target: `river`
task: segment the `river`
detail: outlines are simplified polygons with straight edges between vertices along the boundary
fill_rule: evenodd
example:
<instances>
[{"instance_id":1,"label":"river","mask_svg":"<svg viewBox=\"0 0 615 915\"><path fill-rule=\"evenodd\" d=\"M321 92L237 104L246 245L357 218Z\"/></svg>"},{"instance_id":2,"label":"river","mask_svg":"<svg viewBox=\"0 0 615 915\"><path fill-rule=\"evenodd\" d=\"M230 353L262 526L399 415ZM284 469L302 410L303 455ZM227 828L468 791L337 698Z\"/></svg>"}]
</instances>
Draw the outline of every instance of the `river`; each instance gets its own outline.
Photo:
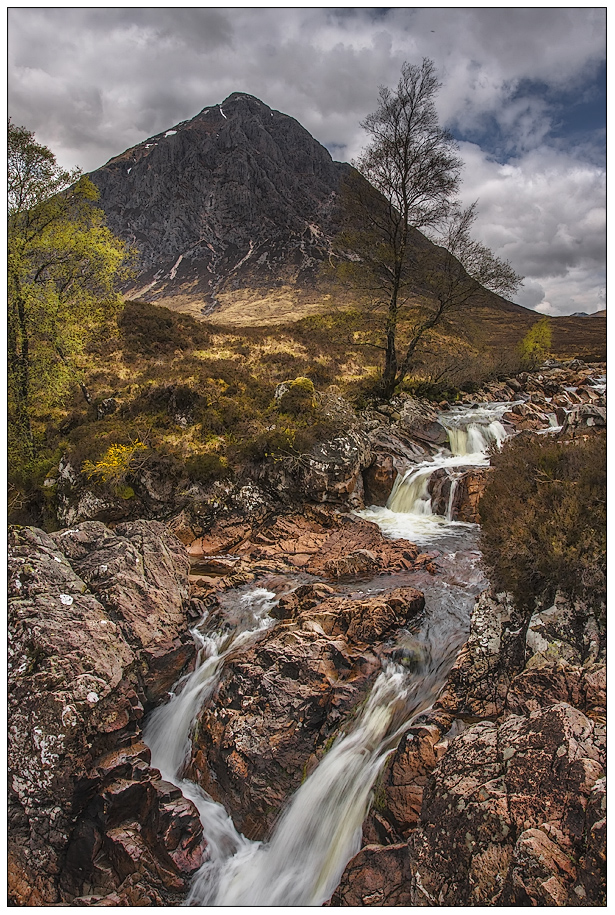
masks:
<instances>
[{"instance_id":1,"label":"river","mask_svg":"<svg viewBox=\"0 0 615 915\"><path fill-rule=\"evenodd\" d=\"M467 635L474 600L487 584L480 566L477 525L450 520L454 480L446 516L432 515L428 484L432 472L440 467L452 468L488 465L487 447L502 441L506 434L499 420L510 404L489 404L467 408L454 408L442 417L448 428L451 447L399 477L385 509L373 506L357 513L379 525L387 537L407 539L432 553L439 572L435 577L426 572L397 573L339 590L363 596L408 584L423 590L427 606L413 630L401 639L399 658L409 652L419 665L385 664L358 719L337 740L289 802L267 842L251 841L238 833L224 808L181 774L190 753L190 728L200 708L213 694L226 657L276 623L268 614L281 595L273 586L243 588L220 596L227 613L225 629L209 632L207 616L192 631L200 652L195 671L177 683L169 703L150 714L144 737L152 752L152 765L197 805L210 855L193 880L186 905L320 906L333 894L347 863L361 847L361 826L368 811L374 782L386 760L416 716L432 706Z\"/></svg>"}]
</instances>

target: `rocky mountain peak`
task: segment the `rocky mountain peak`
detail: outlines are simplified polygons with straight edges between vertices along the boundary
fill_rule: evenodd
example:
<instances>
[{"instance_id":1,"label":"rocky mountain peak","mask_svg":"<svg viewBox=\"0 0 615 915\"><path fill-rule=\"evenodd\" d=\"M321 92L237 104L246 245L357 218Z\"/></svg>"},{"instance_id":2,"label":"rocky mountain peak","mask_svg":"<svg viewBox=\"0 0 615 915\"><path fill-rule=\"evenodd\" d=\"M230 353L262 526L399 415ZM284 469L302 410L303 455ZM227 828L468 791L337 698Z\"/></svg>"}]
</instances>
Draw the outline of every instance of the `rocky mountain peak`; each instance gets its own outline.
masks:
<instances>
[{"instance_id":1,"label":"rocky mountain peak","mask_svg":"<svg viewBox=\"0 0 615 915\"><path fill-rule=\"evenodd\" d=\"M116 157L90 176L101 192L101 202L111 230L139 249L139 276L128 294L206 315L221 307L220 297L242 288L291 286L312 287L320 264L328 258L335 227L335 210L341 175L349 167L333 161L329 153L294 119L273 109L249 94L235 91L222 102L202 109L198 115L148 139Z\"/></svg>"}]
</instances>

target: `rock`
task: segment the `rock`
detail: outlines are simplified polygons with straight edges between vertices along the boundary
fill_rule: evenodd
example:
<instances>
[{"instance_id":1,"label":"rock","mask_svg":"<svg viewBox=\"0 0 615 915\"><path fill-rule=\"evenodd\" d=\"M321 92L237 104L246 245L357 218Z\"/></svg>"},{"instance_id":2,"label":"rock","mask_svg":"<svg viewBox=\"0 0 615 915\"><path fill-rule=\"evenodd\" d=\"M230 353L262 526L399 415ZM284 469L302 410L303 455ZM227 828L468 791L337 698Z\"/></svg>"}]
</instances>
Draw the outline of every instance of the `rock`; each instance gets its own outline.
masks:
<instances>
[{"instance_id":1,"label":"rock","mask_svg":"<svg viewBox=\"0 0 615 915\"><path fill-rule=\"evenodd\" d=\"M458 717L470 719L483 718L494 718L503 712L512 678L523 669L525 654L525 642L523 630L524 617L514 606L511 596L505 593L496 595L489 591L484 591L477 600L472 614L470 634L451 671L445 688L435 705Z\"/></svg>"},{"instance_id":2,"label":"rock","mask_svg":"<svg viewBox=\"0 0 615 915\"><path fill-rule=\"evenodd\" d=\"M403 736L397 748L390 758L380 778L376 794L375 811L378 818L375 822L373 810L364 827L364 835L370 832L384 844L391 844L383 839L399 842L407 839L419 821L424 791L430 776L437 765L446 748L446 744L442 743L443 731L449 723L449 718L444 726L442 721L432 720L428 714L423 722L412 726Z\"/></svg>"},{"instance_id":3,"label":"rock","mask_svg":"<svg viewBox=\"0 0 615 915\"><path fill-rule=\"evenodd\" d=\"M606 712L606 674L604 636L597 628L594 615L584 602L570 600L558 592L551 607L537 610L530 619L526 635L525 668L512 680L507 697L507 707L516 714L528 714L543 706L560 702L568 702L596 720L604 719Z\"/></svg>"},{"instance_id":4,"label":"rock","mask_svg":"<svg viewBox=\"0 0 615 915\"><path fill-rule=\"evenodd\" d=\"M59 884L68 844L99 778L91 773L98 760L124 740L136 740L146 704L160 695L171 678L175 681L195 652L185 641L188 562L181 545L161 524L142 522L120 526L114 532L94 521L50 536L34 528L11 528L9 542L9 777L11 826L9 841L11 898L21 905L52 905L81 891L72 884ZM161 649L166 646L174 659L161 683L155 681L164 665Z\"/></svg>"},{"instance_id":5,"label":"rock","mask_svg":"<svg viewBox=\"0 0 615 915\"><path fill-rule=\"evenodd\" d=\"M363 473L363 478L365 493L365 504L370 505L385 506L391 493L398 474L392 455L377 452L373 462Z\"/></svg>"},{"instance_id":6,"label":"rock","mask_svg":"<svg viewBox=\"0 0 615 915\"><path fill-rule=\"evenodd\" d=\"M429 480L428 487L428 491L431 497L431 513L446 517L449 505L451 489L453 480L453 476L446 467L442 467L433 472Z\"/></svg>"},{"instance_id":7,"label":"rock","mask_svg":"<svg viewBox=\"0 0 615 915\"><path fill-rule=\"evenodd\" d=\"M569 436L573 438L579 435L587 433L588 429L593 430L598 430L606 428L606 408L592 404L584 404L574 408L567 414L560 436L565 437Z\"/></svg>"},{"instance_id":8,"label":"rock","mask_svg":"<svg viewBox=\"0 0 615 915\"><path fill-rule=\"evenodd\" d=\"M441 467L437 469L429 479L428 488L431 498L431 507L432 513L448 517L452 520L462 521L472 523L479 523L479 514L478 509L479 503L486 486L490 468L469 468L457 467L453 469Z\"/></svg>"},{"instance_id":9,"label":"rock","mask_svg":"<svg viewBox=\"0 0 615 915\"><path fill-rule=\"evenodd\" d=\"M475 468L463 472L458 479L453 495L451 509L451 520L473 523L480 523L479 504L487 484L490 468Z\"/></svg>"},{"instance_id":10,"label":"rock","mask_svg":"<svg viewBox=\"0 0 615 915\"><path fill-rule=\"evenodd\" d=\"M412 437L433 445L442 445L448 442L448 432L437 419L438 414L436 410L415 399L409 399L404 402L400 420L401 428Z\"/></svg>"},{"instance_id":11,"label":"rock","mask_svg":"<svg viewBox=\"0 0 615 915\"><path fill-rule=\"evenodd\" d=\"M412 873L410 856L407 843L385 847L368 846L361 850L349 863L334 894L329 903L332 906L407 906L411 904L410 888Z\"/></svg>"},{"instance_id":12,"label":"rock","mask_svg":"<svg viewBox=\"0 0 615 915\"><path fill-rule=\"evenodd\" d=\"M585 864L589 836L595 820L586 818L589 802L604 771L604 738L600 731L583 713L563 703L533 712L529 718L512 716L501 724L481 722L456 738L443 758L426 791L420 823L410 842L414 873L412 896L413 905L578 905L575 887ZM592 861L587 870L592 872L599 855L592 851Z\"/></svg>"},{"instance_id":13,"label":"rock","mask_svg":"<svg viewBox=\"0 0 615 915\"><path fill-rule=\"evenodd\" d=\"M309 591L299 596L291 621L263 635L259 642L227 661L211 704L201 710L195 730L189 775L231 812L237 828L250 837L262 837L269 831L288 795L299 787L310 765L325 751L352 709L361 702L382 665L381 641L392 636L424 607L421 593L407 587L379 597L360 600L331 596L311 608Z\"/></svg>"},{"instance_id":14,"label":"rock","mask_svg":"<svg viewBox=\"0 0 615 915\"><path fill-rule=\"evenodd\" d=\"M278 496L285 495L317 503L328 502L360 508L364 506L362 472L372 461L371 446L366 434L352 429L325 442L315 445L309 453L296 458L287 458L281 461L263 464L256 473L258 483Z\"/></svg>"},{"instance_id":15,"label":"rock","mask_svg":"<svg viewBox=\"0 0 615 915\"><path fill-rule=\"evenodd\" d=\"M342 514L328 507L310 508L306 506L304 514L291 514L268 518L264 522L253 525L241 518L232 515L226 522L216 522L206 534L188 548L194 564L209 561L204 557L222 553L242 558L248 568L274 562L279 569L299 569L333 580L372 577L385 571L410 570L431 560L431 555L419 561L417 548L406 540L386 540L377 525L356 516Z\"/></svg>"}]
</instances>

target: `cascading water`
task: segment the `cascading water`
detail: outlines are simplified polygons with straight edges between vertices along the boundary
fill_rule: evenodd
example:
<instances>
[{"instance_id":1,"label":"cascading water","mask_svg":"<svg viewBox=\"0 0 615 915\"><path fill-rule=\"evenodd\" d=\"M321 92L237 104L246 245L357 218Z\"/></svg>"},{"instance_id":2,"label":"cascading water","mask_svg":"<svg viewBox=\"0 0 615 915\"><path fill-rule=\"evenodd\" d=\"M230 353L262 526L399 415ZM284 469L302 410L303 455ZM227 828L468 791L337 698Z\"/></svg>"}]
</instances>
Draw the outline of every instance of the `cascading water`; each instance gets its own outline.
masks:
<instances>
[{"instance_id":1,"label":"cascading water","mask_svg":"<svg viewBox=\"0 0 615 915\"><path fill-rule=\"evenodd\" d=\"M447 430L451 451L441 451L432 458L412 467L402 476L398 476L385 508L371 507L358 513L364 518L375 522L390 536L407 538L413 541L431 544L455 534L455 524L461 529L468 526L460 522L452 522L455 490L459 481L455 477L456 468L488 466L489 462L487 451L492 444L499 446L506 437L506 431L500 420L502 416L510 407L510 403L490 403L471 407L455 407L440 415L440 420ZM445 515L433 514L429 486L432 475L440 468L446 469L451 477L451 486ZM405 517L400 529L400 516Z\"/></svg>"},{"instance_id":2,"label":"cascading water","mask_svg":"<svg viewBox=\"0 0 615 915\"><path fill-rule=\"evenodd\" d=\"M183 794L195 804L203 824L208 847L209 859L203 867L215 873L228 858L244 851L253 844L237 832L224 807L214 801L196 785L183 777L183 770L190 753L190 737L192 725L202 705L213 693L226 657L233 651L250 642L275 622L267 614L277 601L275 593L259 588L240 596L235 608L236 628L230 632L226 628L205 637L200 630L206 618L191 632L199 648L196 671L180 680L169 702L152 713L144 730L144 739L151 751L151 765L160 770L162 777L181 789Z\"/></svg>"},{"instance_id":3,"label":"cascading water","mask_svg":"<svg viewBox=\"0 0 615 915\"><path fill-rule=\"evenodd\" d=\"M399 664L387 663L378 677L358 719L346 735L342 734L292 799L268 842L252 842L237 834L229 820L214 803L187 782L178 783L186 795L199 798L206 838L210 841L210 814L215 813L214 829L222 819L223 845L217 837L212 856L197 873L187 900L188 905L302 906L323 904L335 889L349 859L361 848L361 827L370 803L372 787L385 760L415 716L431 706L467 633L467 622L480 577L479 573L467 593L442 580L431 586L432 609L411 641L421 658L419 669L411 673ZM365 589L372 592L383 588L381 584ZM151 764L157 765L154 751Z\"/></svg>"},{"instance_id":4,"label":"cascading water","mask_svg":"<svg viewBox=\"0 0 615 915\"><path fill-rule=\"evenodd\" d=\"M498 419L509 405L489 405L471 410L451 410L445 418L452 450L418 466L398 481L386 508L369 508L357 514L377 522L390 537L406 537L423 547L439 546L439 576L434 580L429 574L395 575L361 587L361 596L407 583L424 590L427 609L412 639L423 661L414 673L388 662L377 679L359 717L336 741L289 803L268 842L251 841L238 833L223 807L182 776L189 753L191 727L201 707L213 695L225 658L275 622L266 615L276 601L275 593L258 588L242 595L233 609L234 630L202 635L201 624L192 632L200 647L197 669L179 683L169 703L151 714L144 736L152 752L152 764L194 802L201 815L209 855L194 879L186 905L306 906L323 904L335 889L349 859L360 849L362 824L369 807L373 785L384 762L414 718L432 705L466 636L474 598L486 584L477 566L476 525L454 522L432 514L427 482L436 468L488 464L486 449L491 442L501 442L506 433ZM454 496L454 480L449 498L449 514Z\"/></svg>"}]
</instances>

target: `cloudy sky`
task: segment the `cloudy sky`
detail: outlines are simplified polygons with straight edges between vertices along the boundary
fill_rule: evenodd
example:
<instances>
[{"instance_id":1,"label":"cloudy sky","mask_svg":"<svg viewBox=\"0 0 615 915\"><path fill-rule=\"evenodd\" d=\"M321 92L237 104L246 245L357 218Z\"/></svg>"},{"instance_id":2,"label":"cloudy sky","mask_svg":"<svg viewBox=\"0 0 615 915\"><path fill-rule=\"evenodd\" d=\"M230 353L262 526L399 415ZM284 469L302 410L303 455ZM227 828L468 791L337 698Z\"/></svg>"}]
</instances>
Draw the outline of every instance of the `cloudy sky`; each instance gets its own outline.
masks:
<instances>
[{"instance_id":1,"label":"cloudy sky","mask_svg":"<svg viewBox=\"0 0 615 915\"><path fill-rule=\"evenodd\" d=\"M233 91L244 91L300 121L340 161L350 161L366 142L359 122L376 107L379 85L396 86L403 61L419 64L424 56L435 61L443 85L437 103L441 120L457 137L465 164L463 202L480 201L476 235L527 278L515 300L550 315L605 308L605 222L606 14L604 8L329 8L37 8L9 9L9 115L52 149L62 165L92 170L127 148L223 100Z\"/></svg>"}]
</instances>

